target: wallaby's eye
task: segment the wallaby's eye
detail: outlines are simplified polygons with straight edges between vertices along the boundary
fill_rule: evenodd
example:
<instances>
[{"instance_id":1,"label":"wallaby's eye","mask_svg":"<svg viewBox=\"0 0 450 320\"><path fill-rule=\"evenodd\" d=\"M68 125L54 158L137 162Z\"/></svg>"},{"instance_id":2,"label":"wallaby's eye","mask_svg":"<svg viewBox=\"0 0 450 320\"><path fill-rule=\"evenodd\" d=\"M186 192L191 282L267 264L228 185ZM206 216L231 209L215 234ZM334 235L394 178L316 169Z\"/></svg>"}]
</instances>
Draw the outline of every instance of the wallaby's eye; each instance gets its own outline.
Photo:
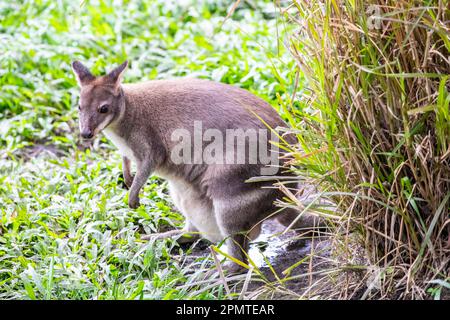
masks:
<instances>
[{"instance_id":1,"label":"wallaby's eye","mask_svg":"<svg viewBox=\"0 0 450 320\"><path fill-rule=\"evenodd\" d=\"M99 108L99 112L102 113L107 113L109 109L109 106L107 105L103 105Z\"/></svg>"},{"instance_id":2,"label":"wallaby's eye","mask_svg":"<svg viewBox=\"0 0 450 320\"><path fill-rule=\"evenodd\" d=\"M81 107L79 103L78 106L78 110L81 110Z\"/></svg>"}]
</instances>

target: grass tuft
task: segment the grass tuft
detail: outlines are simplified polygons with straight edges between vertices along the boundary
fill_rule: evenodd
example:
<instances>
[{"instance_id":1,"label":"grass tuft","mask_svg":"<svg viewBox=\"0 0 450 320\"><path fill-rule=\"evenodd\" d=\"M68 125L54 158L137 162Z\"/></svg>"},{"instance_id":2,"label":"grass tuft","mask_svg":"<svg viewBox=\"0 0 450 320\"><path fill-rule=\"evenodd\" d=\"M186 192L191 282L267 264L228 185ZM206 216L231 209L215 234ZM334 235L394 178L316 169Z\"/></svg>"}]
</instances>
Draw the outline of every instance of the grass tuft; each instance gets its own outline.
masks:
<instances>
[{"instance_id":1,"label":"grass tuft","mask_svg":"<svg viewBox=\"0 0 450 320\"><path fill-rule=\"evenodd\" d=\"M359 296L365 291L364 298L426 298L434 295L449 283L450 261L449 247L450 183L450 117L449 113L450 91L450 13L448 1L355 1L337 0L311 1L295 0L284 11L285 19L298 27L285 42L297 64L298 72L306 77L309 89L295 95L289 103L297 106L292 112L300 141L296 154L297 173L322 190L326 190L325 196L333 202L342 218L336 229L335 248L339 248L339 254L352 254L348 248L349 239L358 234L378 275L376 283L368 289L364 281L346 282L341 294L343 298Z\"/></svg>"}]
</instances>

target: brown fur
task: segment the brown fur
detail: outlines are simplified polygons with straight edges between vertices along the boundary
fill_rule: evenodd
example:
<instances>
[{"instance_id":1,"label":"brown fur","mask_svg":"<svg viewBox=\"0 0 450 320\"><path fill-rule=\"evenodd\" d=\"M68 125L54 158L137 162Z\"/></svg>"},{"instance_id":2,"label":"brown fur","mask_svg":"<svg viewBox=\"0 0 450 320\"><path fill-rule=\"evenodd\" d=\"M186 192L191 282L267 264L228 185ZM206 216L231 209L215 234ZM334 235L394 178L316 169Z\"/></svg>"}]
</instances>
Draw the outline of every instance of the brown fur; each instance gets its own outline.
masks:
<instances>
[{"instance_id":1,"label":"brown fur","mask_svg":"<svg viewBox=\"0 0 450 320\"><path fill-rule=\"evenodd\" d=\"M159 80L133 84L121 84L120 79L127 63L120 66L104 77L94 77L80 62L74 62L73 67L81 86L80 103L80 129L85 136L89 136L89 132L97 134L105 128L126 154L131 151L137 166L137 174L133 177L130 171L130 160L125 153L123 166L125 182L130 189L129 206L133 208L139 207L139 191L153 172L168 180L173 200L186 218L185 232L203 232L206 237L214 241L226 238L231 255L245 262L244 252L248 247L248 241L259 234L260 222L275 211L274 200L282 196L280 191L269 187L271 183L245 183L246 179L259 175L262 164L176 164L171 161L170 154L175 142L170 139L173 129L184 128L192 132L194 121L202 121L203 129L213 128L224 132L228 129L268 129L258 116L272 128L287 127L277 113L268 103L245 90L225 84L196 79ZM289 224L298 214L293 210L287 209L278 217L282 223ZM217 234L208 234L208 227L217 227L221 231ZM97 112L102 105L108 105L108 112L104 114ZM286 137L290 143L296 142L293 137ZM231 263L229 267L233 270L237 268L236 264ZM172 232L158 236L172 236L176 233ZM304 226L301 220L297 226ZM285 174L281 169L278 175Z\"/></svg>"}]
</instances>

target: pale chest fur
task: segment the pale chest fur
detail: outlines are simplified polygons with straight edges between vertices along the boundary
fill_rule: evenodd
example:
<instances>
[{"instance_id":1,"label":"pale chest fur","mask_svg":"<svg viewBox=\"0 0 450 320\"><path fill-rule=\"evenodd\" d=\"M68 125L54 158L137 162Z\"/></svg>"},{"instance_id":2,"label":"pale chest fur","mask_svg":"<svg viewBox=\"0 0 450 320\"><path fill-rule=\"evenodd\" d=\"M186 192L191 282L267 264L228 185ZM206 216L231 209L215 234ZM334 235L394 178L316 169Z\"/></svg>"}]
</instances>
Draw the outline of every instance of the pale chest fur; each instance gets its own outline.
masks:
<instances>
[{"instance_id":1,"label":"pale chest fur","mask_svg":"<svg viewBox=\"0 0 450 320\"><path fill-rule=\"evenodd\" d=\"M122 156L124 156L133 161L135 161L135 156L132 150L121 136L117 135L114 131L108 128L106 128L103 132L108 139L118 148L119 152Z\"/></svg>"}]
</instances>

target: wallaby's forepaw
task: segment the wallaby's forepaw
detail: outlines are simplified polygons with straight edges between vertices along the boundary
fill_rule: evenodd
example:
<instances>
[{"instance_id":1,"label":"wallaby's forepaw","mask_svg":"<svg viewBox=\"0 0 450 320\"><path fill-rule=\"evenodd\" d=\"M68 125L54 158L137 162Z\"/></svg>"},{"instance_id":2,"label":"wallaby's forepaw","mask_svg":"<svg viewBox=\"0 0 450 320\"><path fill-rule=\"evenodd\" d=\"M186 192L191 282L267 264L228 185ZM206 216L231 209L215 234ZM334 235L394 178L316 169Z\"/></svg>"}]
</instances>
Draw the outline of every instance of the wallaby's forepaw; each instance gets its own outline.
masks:
<instances>
[{"instance_id":1,"label":"wallaby's forepaw","mask_svg":"<svg viewBox=\"0 0 450 320\"><path fill-rule=\"evenodd\" d=\"M133 209L139 208L140 204L139 198L134 199L130 198L129 197L128 203L129 207Z\"/></svg>"},{"instance_id":2,"label":"wallaby's forepaw","mask_svg":"<svg viewBox=\"0 0 450 320\"><path fill-rule=\"evenodd\" d=\"M134 179L134 175L127 178L124 178L124 185L126 189L130 189L132 185Z\"/></svg>"},{"instance_id":3,"label":"wallaby's forepaw","mask_svg":"<svg viewBox=\"0 0 450 320\"><path fill-rule=\"evenodd\" d=\"M118 180L117 179L117 184L122 188L129 190L130 189L134 179L134 176L127 177L122 174L120 174Z\"/></svg>"}]
</instances>

